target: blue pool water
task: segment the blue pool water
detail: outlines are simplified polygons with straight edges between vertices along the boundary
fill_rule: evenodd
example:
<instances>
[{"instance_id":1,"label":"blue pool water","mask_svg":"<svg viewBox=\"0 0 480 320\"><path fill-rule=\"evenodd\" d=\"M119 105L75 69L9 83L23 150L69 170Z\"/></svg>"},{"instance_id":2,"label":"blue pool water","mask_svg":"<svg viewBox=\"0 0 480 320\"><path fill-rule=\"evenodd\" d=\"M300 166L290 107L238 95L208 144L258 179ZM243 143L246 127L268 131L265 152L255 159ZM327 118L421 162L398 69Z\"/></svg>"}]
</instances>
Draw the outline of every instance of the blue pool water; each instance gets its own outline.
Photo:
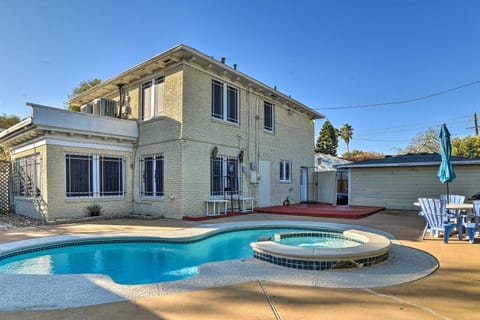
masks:
<instances>
[{"instance_id":1,"label":"blue pool water","mask_svg":"<svg viewBox=\"0 0 480 320\"><path fill-rule=\"evenodd\" d=\"M102 274L110 276L116 283L125 284L141 284L179 280L198 275L198 266L204 263L253 257L253 252L249 244L263 237L273 237L276 232L296 232L302 230L281 228L273 229L269 228L235 231L219 234L196 242L183 244L142 242L78 245L38 251L32 253L24 254L0 260L0 273L29 274Z\"/></svg>"},{"instance_id":2,"label":"blue pool water","mask_svg":"<svg viewBox=\"0 0 480 320\"><path fill-rule=\"evenodd\" d=\"M336 238L321 237L317 237L311 236L313 237L300 237L286 238L282 239L278 242L285 245L295 246L309 248L342 248L359 246L363 243L357 241L353 241L348 239Z\"/></svg>"}]
</instances>

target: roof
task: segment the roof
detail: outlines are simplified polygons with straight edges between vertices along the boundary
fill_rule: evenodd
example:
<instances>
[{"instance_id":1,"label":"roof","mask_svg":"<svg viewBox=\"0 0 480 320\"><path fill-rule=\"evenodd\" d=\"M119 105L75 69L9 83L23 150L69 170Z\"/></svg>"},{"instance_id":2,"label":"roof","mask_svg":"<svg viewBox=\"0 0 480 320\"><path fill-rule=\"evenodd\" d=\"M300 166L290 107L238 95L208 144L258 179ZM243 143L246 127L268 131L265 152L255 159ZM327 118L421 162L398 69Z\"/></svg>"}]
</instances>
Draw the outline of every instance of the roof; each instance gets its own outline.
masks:
<instances>
[{"instance_id":1,"label":"roof","mask_svg":"<svg viewBox=\"0 0 480 320\"><path fill-rule=\"evenodd\" d=\"M198 65L203 68L230 78L234 81L285 104L294 109L305 113L313 119L320 119L326 116L314 110L285 94L260 82L230 66L186 45L180 44L118 74L104 81L92 88L72 98L67 103L79 106L90 102L107 94L119 89L118 87L138 80L160 70L176 64L182 62Z\"/></svg>"},{"instance_id":2,"label":"roof","mask_svg":"<svg viewBox=\"0 0 480 320\"><path fill-rule=\"evenodd\" d=\"M412 166L426 166L439 165L441 161L441 156L437 153L420 153L418 154L409 154L393 156L387 156L383 158L378 159L374 159L357 162L350 164L337 166L337 168L358 168L389 167ZM456 165L473 164L480 164L480 158L470 158L455 156L454 155L451 159L452 164Z\"/></svg>"},{"instance_id":3,"label":"roof","mask_svg":"<svg viewBox=\"0 0 480 320\"><path fill-rule=\"evenodd\" d=\"M316 159L315 166L316 168L321 171L327 171L334 170L339 166L345 164L349 164L353 162L347 160L330 155L321 153L316 153L315 156L315 161ZM318 163L318 159L321 159L321 163Z\"/></svg>"}]
</instances>

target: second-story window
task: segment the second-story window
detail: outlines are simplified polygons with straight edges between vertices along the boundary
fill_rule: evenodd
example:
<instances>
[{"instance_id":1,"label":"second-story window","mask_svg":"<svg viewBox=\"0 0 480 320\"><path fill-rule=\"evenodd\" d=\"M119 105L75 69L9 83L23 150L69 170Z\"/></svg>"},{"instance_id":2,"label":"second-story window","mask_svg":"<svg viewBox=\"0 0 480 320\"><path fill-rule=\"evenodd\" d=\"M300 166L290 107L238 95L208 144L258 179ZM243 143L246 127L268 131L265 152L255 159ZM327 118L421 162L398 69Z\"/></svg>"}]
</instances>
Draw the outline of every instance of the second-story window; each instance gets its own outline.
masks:
<instances>
[{"instance_id":1,"label":"second-story window","mask_svg":"<svg viewBox=\"0 0 480 320\"><path fill-rule=\"evenodd\" d=\"M266 101L264 103L264 130L269 132L273 132L274 130L274 105Z\"/></svg>"},{"instance_id":2,"label":"second-story window","mask_svg":"<svg viewBox=\"0 0 480 320\"><path fill-rule=\"evenodd\" d=\"M164 114L164 77L162 76L142 84L141 97L141 114L142 120L147 120Z\"/></svg>"},{"instance_id":3,"label":"second-story window","mask_svg":"<svg viewBox=\"0 0 480 320\"><path fill-rule=\"evenodd\" d=\"M239 98L238 89L229 85L216 80L212 80L212 101L211 116L214 118L237 124L239 123Z\"/></svg>"}]
</instances>

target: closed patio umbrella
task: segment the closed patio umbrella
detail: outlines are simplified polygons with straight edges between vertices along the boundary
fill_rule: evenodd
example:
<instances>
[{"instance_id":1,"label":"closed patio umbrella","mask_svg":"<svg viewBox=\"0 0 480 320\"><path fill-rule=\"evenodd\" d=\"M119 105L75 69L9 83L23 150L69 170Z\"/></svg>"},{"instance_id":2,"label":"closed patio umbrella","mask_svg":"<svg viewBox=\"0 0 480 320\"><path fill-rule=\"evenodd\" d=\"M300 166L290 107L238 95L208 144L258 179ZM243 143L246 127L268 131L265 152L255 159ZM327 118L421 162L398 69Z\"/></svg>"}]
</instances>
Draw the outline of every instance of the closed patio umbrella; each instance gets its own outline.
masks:
<instances>
[{"instance_id":1,"label":"closed patio umbrella","mask_svg":"<svg viewBox=\"0 0 480 320\"><path fill-rule=\"evenodd\" d=\"M452 165L450 161L452 148L450 138L450 134L447 128L446 124L442 124L439 136L441 157L441 163L437 175L439 179L442 183L446 184L447 202L448 204L449 192L449 183L453 182L456 177L456 175Z\"/></svg>"}]
</instances>

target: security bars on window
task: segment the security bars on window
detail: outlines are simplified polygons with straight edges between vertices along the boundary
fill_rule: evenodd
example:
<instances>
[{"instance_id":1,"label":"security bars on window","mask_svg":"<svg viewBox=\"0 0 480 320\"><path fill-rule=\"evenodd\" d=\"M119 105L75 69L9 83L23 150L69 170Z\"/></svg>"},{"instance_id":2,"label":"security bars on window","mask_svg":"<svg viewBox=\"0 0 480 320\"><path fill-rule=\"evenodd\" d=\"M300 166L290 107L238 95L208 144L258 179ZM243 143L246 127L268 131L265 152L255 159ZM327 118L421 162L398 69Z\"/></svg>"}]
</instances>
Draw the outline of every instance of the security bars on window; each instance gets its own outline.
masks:
<instances>
[{"instance_id":1,"label":"security bars on window","mask_svg":"<svg viewBox=\"0 0 480 320\"><path fill-rule=\"evenodd\" d=\"M70 198L77 197L102 197L123 196L125 183L124 176L124 159L120 157L92 155L66 154L65 158L66 176L66 197Z\"/></svg>"},{"instance_id":2,"label":"security bars on window","mask_svg":"<svg viewBox=\"0 0 480 320\"><path fill-rule=\"evenodd\" d=\"M13 192L15 196L24 197L39 197L41 194L41 180L40 157L39 155L32 155L26 157L15 159L13 163Z\"/></svg>"},{"instance_id":3,"label":"security bars on window","mask_svg":"<svg viewBox=\"0 0 480 320\"><path fill-rule=\"evenodd\" d=\"M164 196L164 159L162 154L144 156L141 161L142 173L142 196L147 197L157 197Z\"/></svg>"},{"instance_id":4,"label":"security bars on window","mask_svg":"<svg viewBox=\"0 0 480 320\"><path fill-rule=\"evenodd\" d=\"M237 195L241 192L240 187L240 183L239 162L238 158L220 157L215 157L210 159L211 165L211 177L210 181L211 187L211 196L224 196Z\"/></svg>"}]
</instances>

